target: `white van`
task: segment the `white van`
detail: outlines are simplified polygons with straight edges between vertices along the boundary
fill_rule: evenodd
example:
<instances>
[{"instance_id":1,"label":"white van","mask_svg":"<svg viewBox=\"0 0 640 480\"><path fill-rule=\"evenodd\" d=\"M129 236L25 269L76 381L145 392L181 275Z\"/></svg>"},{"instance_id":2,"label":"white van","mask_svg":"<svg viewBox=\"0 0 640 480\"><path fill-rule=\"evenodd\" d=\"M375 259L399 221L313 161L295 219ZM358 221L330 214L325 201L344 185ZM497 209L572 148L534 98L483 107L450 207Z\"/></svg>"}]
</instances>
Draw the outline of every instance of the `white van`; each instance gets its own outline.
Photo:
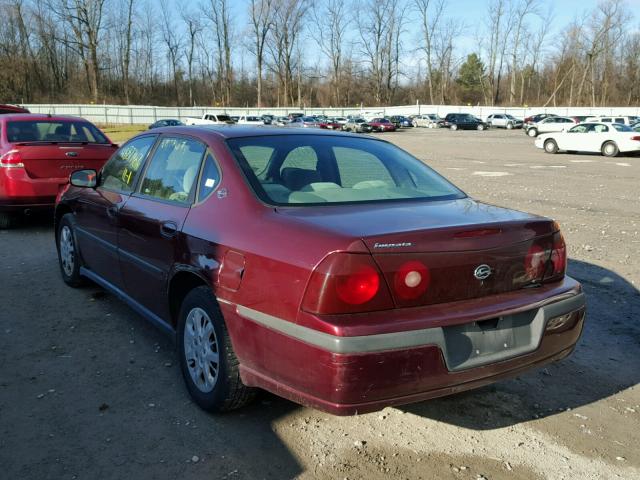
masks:
<instances>
[{"instance_id":1,"label":"white van","mask_svg":"<svg viewBox=\"0 0 640 480\"><path fill-rule=\"evenodd\" d=\"M617 123L627 125L632 125L637 121L636 117L630 116L603 116L599 117L588 117L584 122L595 123Z\"/></svg>"}]
</instances>

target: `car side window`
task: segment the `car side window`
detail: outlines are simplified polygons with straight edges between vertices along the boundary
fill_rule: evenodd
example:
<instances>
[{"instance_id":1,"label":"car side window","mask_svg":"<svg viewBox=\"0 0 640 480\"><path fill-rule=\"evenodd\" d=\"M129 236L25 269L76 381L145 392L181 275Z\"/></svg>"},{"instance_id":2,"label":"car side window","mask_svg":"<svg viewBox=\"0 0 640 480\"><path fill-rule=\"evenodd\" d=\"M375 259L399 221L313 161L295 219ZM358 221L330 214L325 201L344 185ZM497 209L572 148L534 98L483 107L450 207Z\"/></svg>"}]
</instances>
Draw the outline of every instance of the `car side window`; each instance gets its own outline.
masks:
<instances>
[{"instance_id":1,"label":"car side window","mask_svg":"<svg viewBox=\"0 0 640 480\"><path fill-rule=\"evenodd\" d=\"M609 130L608 126L604 125L597 125L594 127L594 131L597 133L607 133Z\"/></svg>"},{"instance_id":2,"label":"car side window","mask_svg":"<svg viewBox=\"0 0 640 480\"><path fill-rule=\"evenodd\" d=\"M208 152L205 158L198 189L198 194L197 203L201 202L207 198L217 187L220 182L221 177L220 172L212 154Z\"/></svg>"},{"instance_id":3,"label":"car side window","mask_svg":"<svg viewBox=\"0 0 640 480\"><path fill-rule=\"evenodd\" d=\"M107 189L125 192L133 192L135 179L138 172L142 166L149 152L157 139L157 135L151 135L138 138L131 141L122 146L111 158L104 166L101 173L98 186L103 187Z\"/></svg>"},{"instance_id":4,"label":"car side window","mask_svg":"<svg viewBox=\"0 0 640 480\"><path fill-rule=\"evenodd\" d=\"M144 174L140 189L140 194L164 200L185 204L189 202L198 174L203 156L206 149L205 145L198 141L186 138L166 137L161 139L154 153Z\"/></svg>"}]
</instances>

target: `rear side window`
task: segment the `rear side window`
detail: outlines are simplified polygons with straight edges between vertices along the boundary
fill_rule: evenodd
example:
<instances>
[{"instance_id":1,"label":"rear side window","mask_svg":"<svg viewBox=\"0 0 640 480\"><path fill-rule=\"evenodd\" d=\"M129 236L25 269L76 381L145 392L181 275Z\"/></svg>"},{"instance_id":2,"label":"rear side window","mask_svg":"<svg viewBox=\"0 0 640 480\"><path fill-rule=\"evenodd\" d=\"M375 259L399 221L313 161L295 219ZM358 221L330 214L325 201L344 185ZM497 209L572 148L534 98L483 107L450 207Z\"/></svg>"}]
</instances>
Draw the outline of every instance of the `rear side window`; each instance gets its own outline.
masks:
<instances>
[{"instance_id":1,"label":"rear side window","mask_svg":"<svg viewBox=\"0 0 640 480\"><path fill-rule=\"evenodd\" d=\"M217 187L220 182L220 172L210 152L206 156L202 173L200 180L198 192L198 202L201 202L207 198Z\"/></svg>"},{"instance_id":2,"label":"rear side window","mask_svg":"<svg viewBox=\"0 0 640 480\"><path fill-rule=\"evenodd\" d=\"M10 143L25 142L46 142L69 143L96 143L105 144L109 143L107 139L97 127L90 123L85 121L53 121L44 120L40 121L17 121L7 122L7 138Z\"/></svg>"},{"instance_id":3,"label":"rear side window","mask_svg":"<svg viewBox=\"0 0 640 480\"><path fill-rule=\"evenodd\" d=\"M188 203L197 178L202 158L206 147L200 142L189 139L168 137L161 140L153 155L145 172L139 191L144 195L164 200L173 201L180 203Z\"/></svg>"},{"instance_id":4,"label":"rear side window","mask_svg":"<svg viewBox=\"0 0 640 480\"><path fill-rule=\"evenodd\" d=\"M104 166L100 176L99 185L108 189L126 192L132 192L136 176L143 164L147 155L155 142L157 136L151 135L135 139L129 142L119 149Z\"/></svg>"},{"instance_id":5,"label":"rear side window","mask_svg":"<svg viewBox=\"0 0 640 480\"><path fill-rule=\"evenodd\" d=\"M274 151L274 148L260 146L248 145L241 148L242 154L257 177L264 178L266 173L268 164Z\"/></svg>"}]
</instances>

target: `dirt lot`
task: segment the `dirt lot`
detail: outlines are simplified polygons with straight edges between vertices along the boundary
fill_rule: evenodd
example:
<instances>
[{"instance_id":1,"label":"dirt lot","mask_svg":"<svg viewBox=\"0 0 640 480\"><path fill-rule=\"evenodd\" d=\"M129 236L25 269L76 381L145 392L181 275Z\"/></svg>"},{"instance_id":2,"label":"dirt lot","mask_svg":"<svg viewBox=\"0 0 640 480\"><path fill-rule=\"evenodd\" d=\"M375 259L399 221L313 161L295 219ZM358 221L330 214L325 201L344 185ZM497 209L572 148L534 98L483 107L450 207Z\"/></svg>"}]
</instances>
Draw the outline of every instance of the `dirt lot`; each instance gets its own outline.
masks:
<instances>
[{"instance_id":1,"label":"dirt lot","mask_svg":"<svg viewBox=\"0 0 640 480\"><path fill-rule=\"evenodd\" d=\"M427 162L477 199L555 217L563 226L570 253L570 274L582 281L589 298L586 331L573 355L559 363L473 392L358 417L338 418L265 394L250 408L223 416L206 415L188 400L170 341L116 299L97 288L69 289L59 278L51 225L47 219L34 219L17 229L0 232L0 463L2 479L200 478L213 479L334 479L433 478L456 479L640 479L640 262L640 157L622 157L611 160L589 155L547 155L533 148L533 142L519 131L455 132L422 129L384 135Z\"/></svg>"}]
</instances>

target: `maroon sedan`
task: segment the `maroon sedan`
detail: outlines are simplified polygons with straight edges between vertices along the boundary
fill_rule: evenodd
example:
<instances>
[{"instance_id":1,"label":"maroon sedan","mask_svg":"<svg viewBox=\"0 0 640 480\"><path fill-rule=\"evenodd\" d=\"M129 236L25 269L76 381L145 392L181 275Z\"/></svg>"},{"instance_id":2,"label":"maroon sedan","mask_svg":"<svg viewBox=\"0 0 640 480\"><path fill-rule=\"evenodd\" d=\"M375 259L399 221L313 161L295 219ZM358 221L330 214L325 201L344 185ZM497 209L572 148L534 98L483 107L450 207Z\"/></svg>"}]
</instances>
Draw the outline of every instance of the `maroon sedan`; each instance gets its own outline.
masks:
<instances>
[{"instance_id":1,"label":"maroon sedan","mask_svg":"<svg viewBox=\"0 0 640 480\"><path fill-rule=\"evenodd\" d=\"M323 130L270 129L232 126L163 128L136 136L122 147L99 172L88 170L75 172L56 209L56 237L62 278L73 287L89 279L115 294L143 316L176 338L179 360L187 388L197 404L207 410L222 411L240 407L251 398L254 386L334 414L356 414L472 389L565 357L573 350L583 327L585 301L580 284L566 275L566 246L557 224L550 219L476 202L410 154L385 141Z\"/></svg>"},{"instance_id":2,"label":"maroon sedan","mask_svg":"<svg viewBox=\"0 0 640 480\"><path fill-rule=\"evenodd\" d=\"M388 119L384 118L375 118L368 122L368 123L372 128L374 132L382 132L395 131L396 129L395 125Z\"/></svg>"},{"instance_id":3,"label":"maroon sedan","mask_svg":"<svg viewBox=\"0 0 640 480\"><path fill-rule=\"evenodd\" d=\"M0 228L8 228L19 214L44 209L53 209L59 189L68 183L71 172L85 168L99 169L117 148L96 126L81 118L30 114L0 114Z\"/></svg>"}]
</instances>

